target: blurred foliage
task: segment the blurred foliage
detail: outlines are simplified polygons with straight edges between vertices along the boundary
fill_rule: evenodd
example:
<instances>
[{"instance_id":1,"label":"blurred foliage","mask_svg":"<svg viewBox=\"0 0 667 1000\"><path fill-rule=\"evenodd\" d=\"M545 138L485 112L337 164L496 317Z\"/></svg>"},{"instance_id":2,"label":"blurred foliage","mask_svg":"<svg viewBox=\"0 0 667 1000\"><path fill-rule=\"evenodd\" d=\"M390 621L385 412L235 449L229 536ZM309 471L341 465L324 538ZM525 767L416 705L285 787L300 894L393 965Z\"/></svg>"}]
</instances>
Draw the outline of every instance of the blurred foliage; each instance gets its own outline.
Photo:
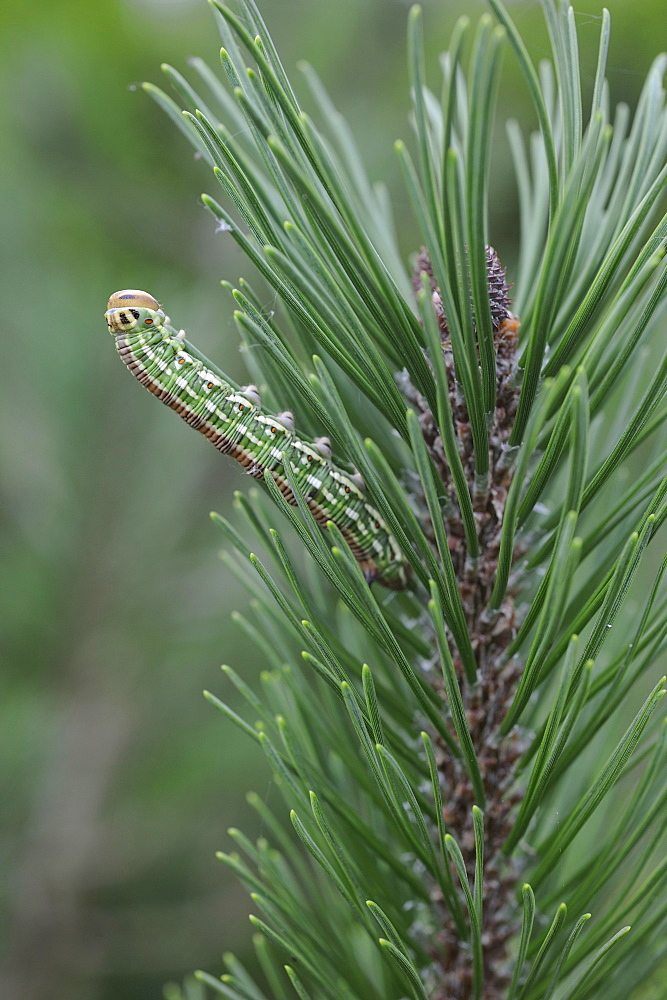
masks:
<instances>
[{"instance_id":1,"label":"blurred foliage","mask_svg":"<svg viewBox=\"0 0 667 1000\"><path fill-rule=\"evenodd\" d=\"M48 5L6 0L0 11L0 213L3 235L0 256L5 348L0 413L3 526L1 532L4 725L0 731L3 881L0 995L14 998L83 1000L160 996L163 982L198 966L216 966L223 947L244 956L246 895L213 858L232 822L252 834L254 821L243 797L249 787L271 797L263 761L200 697L201 687L214 685L221 660L240 666L245 676L262 668L229 615L246 600L218 557L219 539L207 517L209 508L229 509L233 489L247 489L240 473L140 392L118 363L102 317L108 295L121 286L144 287L168 301L174 315L197 330L198 345L241 379L244 370L228 302L218 280L238 278L240 257L203 210L197 198L207 173L136 84L147 78L161 83L160 61L181 67L195 53L213 64L220 40L204 0L99 0L87 6L70 0ZM303 57L314 65L359 138L372 174L397 175L390 142L408 132L405 44L406 4L389 0L283 0L264 4L265 15L289 71ZM612 3L611 100L634 103L664 22L664 0L644 0ZM512 264L517 203L502 135L498 135L500 171L492 180L493 240ZM433 65L461 8L481 12L484 4L425 3L429 61ZM506 55L500 108L533 126L514 60ZM591 0L579 5L583 65L595 66L599 8ZM537 4L513 12L534 53L547 44ZM414 251L414 231L402 226L402 250Z\"/></svg>"}]
</instances>

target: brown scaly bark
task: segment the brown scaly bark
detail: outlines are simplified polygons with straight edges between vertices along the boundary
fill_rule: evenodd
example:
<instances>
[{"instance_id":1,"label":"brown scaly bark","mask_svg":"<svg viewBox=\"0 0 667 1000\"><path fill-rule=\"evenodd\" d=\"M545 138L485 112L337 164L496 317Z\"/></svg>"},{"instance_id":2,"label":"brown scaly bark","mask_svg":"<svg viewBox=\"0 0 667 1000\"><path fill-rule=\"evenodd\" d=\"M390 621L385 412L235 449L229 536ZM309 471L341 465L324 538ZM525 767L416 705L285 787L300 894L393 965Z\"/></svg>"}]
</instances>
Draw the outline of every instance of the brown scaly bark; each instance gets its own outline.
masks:
<instances>
[{"instance_id":1,"label":"brown scaly bark","mask_svg":"<svg viewBox=\"0 0 667 1000\"><path fill-rule=\"evenodd\" d=\"M428 275L441 334L443 354L448 375L450 400L460 453L473 501L480 551L474 564L467 558L463 526L437 423L425 400L406 377L402 388L419 417L425 441L440 475L448 500L444 522L468 627L478 666L478 683L473 689L466 683L453 649L454 661L460 676L468 720L484 783L487 800L485 811L485 869L483 895L484 1000L502 1000L508 983L507 945L517 931L513 894L517 873L499 852L511 828L511 814L521 795L515 788L515 764L525 747L518 730L501 740L497 731L514 695L521 668L514 662L505 662L508 649L519 625L511 585L497 613L489 614L488 604L496 574L502 519L513 471L507 460L507 444L515 416L519 393L517 373L518 320L512 315L505 273L494 250L487 246L487 271L496 356L497 379L496 406L489 432L490 471L488 489L482 494L475 490L474 452L467 408L455 385L453 356L448 324L427 253L423 250L417 257L414 275L414 290L420 290L422 271ZM438 982L431 993L432 1000L468 1000L472 985L472 964L469 946L462 942L444 904L442 926L429 943ZM472 822L473 790L465 768L449 754L444 743L438 742L438 762L445 805L444 820L461 847L471 876L474 870L475 849Z\"/></svg>"}]
</instances>

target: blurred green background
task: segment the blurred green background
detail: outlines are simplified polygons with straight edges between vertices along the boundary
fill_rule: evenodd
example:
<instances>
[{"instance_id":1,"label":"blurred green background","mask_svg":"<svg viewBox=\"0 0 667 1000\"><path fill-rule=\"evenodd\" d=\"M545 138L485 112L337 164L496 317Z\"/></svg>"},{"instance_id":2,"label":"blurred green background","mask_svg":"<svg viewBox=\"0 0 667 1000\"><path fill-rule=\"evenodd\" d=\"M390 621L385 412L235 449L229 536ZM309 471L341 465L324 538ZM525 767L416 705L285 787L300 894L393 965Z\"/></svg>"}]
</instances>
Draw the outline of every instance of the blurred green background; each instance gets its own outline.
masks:
<instances>
[{"instance_id":1,"label":"blurred green background","mask_svg":"<svg viewBox=\"0 0 667 1000\"><path fill-rule=\"evenodd\" d=\"M244 798L248 788L275 802L259 752L200 697L203 686L230 696L218 665L227 661L252 680L263 666L229 615L247 599L219 559L220 537L206 515L212 508L230 512L232 491L249 487L238 469L150 399L122 369L102 316L109 293L126 286L151 290L199 345L241 380L243 365L222 279L256 278L198 202L202 189L221 197L202 162L136 84L147 78L161 85L160 61L186 71L187 57L198 54L216 67L219 39L205 0L59 0L58 4L5 0L0 10L0 273L3 331L0 443L2 477L2 725L0 729L1 995L4 1000L98 1000L161 997L163 983L199 966L218 971L221 951L249 949L248 899L213 853L229 847L228 825L261 832ZM395 167L391 141L409 135L404 38L408 4L397 0L267 0L262 8L290 74L301 57L314 65L357 135L374 180L383 175L391 184L406 259L417 240ZM613 99L634 102L664 32L664 0L614 0L609 75ZM499 129L491 238L511 270L516 240L516 200L504 137ZM433 84L437 84L437 61L458 13L480 14L484 3L424 3ZM588 0L577 5L585 83L592 86L599 28L599 7ZM510 52L505 57L500 116L534 122ZM537 60L548 53L538 5L514 5L514 14Z\"/></svg>"}]
</instances>

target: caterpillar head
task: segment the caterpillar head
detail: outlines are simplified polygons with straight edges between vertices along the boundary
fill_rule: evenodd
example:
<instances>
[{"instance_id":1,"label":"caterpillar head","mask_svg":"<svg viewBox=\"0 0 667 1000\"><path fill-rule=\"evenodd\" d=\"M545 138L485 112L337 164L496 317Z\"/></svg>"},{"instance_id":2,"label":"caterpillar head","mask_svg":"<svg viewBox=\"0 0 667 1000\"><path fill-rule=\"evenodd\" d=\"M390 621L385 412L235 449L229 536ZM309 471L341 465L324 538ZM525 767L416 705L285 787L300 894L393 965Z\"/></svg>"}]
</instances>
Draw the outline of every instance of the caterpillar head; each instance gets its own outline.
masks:
<instances>
[{"instance_id":1,"label":"caterpillar head","mask_svg":"<svg viewBox=\"0 0 667 1000\"><path fill-rule=\"evenodd\" d=\"M110 332L116 334L142 327L148 328L161 326L165 319L165 315L156 299L147 292L133 289L126 289L114 293L109 299L105 315L105 319Z\"/></svg>"}]
</instances>

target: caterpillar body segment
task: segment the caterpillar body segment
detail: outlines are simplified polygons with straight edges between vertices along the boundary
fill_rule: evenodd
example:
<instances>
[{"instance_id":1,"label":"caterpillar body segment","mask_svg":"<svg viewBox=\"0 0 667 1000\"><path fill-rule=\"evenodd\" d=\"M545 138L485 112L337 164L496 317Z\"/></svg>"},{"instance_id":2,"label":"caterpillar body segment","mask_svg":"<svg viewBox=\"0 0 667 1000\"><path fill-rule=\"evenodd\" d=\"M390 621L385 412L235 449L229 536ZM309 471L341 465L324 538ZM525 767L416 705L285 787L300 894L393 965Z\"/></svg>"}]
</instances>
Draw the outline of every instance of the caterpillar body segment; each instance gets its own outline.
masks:
<instances>
[{"instance_id":1,"label":"caterpillar body segment","mask_svg":"<svg viewBox=\"0 0 667 1000\"><path fill-rule=\"evenodd\" d=\"M291 474L318 524L324 529L329 520L338 526L369 583L376 582L393 589L403 589L408 583L409 567L378 511L367 501L362 477L339 469L332 460L329 438L306 439L296 435L293 415L287 411L273 416L262 409L260 393L255 385L236 389L204 356L185 340L184 331L176 331L155 298L145 291L130 289L117 292L110 297L105 318L121 359L140 383L203 435L221 452L233 456L253 478L262 479L268 470L289 504L297 505L285 472L285 461L289 461Z\"/></svg>"}]
</instances>

